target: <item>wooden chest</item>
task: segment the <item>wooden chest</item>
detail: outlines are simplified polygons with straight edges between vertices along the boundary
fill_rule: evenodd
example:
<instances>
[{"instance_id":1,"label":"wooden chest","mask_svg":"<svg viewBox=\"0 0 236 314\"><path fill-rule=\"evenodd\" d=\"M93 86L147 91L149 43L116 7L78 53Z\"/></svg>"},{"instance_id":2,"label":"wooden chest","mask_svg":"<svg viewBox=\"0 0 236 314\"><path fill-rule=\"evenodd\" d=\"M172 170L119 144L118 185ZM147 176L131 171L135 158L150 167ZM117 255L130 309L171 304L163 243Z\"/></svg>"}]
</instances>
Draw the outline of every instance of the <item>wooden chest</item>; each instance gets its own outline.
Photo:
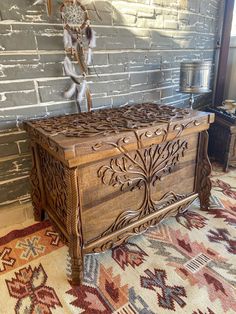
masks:
<instances>
[{"instance_id":1,"label":"wooden chest","mask_svg":"<svg viewBox=\"0 0 236 314\"><path fill-rule=\"evenodd\" d=\"M100 252L122 243L135 234L141 233L167 216L185 209L198 195L203 209L208 208L211 185L208 177L211 169L207 154L208 135L206 130L214 119L214 114L206 113L160 105L150 104L128 106L117 109L109 109L86 113L29 121L25 123L25 128L28 132L31 140L33 166L31 174L32 192L32 200L36 220L41 220L45 211L69 247L73 284L81 283L83 272L83 255L92 252Z\"/></svg>"}]
</instances>

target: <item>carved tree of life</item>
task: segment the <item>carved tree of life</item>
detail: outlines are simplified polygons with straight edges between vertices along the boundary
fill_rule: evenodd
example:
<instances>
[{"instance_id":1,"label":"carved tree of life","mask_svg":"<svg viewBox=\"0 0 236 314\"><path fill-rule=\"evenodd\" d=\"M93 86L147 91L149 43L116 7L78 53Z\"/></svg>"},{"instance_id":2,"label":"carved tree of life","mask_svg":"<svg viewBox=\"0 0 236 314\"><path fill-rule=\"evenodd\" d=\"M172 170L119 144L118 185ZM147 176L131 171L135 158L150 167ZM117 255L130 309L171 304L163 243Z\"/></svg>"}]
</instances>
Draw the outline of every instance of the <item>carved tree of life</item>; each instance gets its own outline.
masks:
<instances>
[{"instance_id":1,"label":"carved tree of life","mask_svg":"<svg viewBox=\"0 0 236 314\"><path fill-rule=\"evenodd\" d=\"M152 146L146 149L138 150L132 155L126 151L124 147L120 145L120 140L117 144L113 143L105 143L115 147L122 153L122 157L115 158L110 160L110 164L102 166L98 171L98 177L102 179L103 184L115 187L120 187L120 191L132 191L136 189L144 190L144 198L142 203L138 210L132 211L126 211L120 214L116 220L103 234L104 236L122 228L152 213L185 197L187 195L176 194L173 192L166 193L162 198L156 201L152 199L151 191L151 187L155 187L158 181L160 181L166 173L170 173L173 168L179 161L183 157L188 145L187 141L178 140L173 142L169 142L159 145ZM121 141L125 142L125 138Z\"/></svg>"}]
</instances>

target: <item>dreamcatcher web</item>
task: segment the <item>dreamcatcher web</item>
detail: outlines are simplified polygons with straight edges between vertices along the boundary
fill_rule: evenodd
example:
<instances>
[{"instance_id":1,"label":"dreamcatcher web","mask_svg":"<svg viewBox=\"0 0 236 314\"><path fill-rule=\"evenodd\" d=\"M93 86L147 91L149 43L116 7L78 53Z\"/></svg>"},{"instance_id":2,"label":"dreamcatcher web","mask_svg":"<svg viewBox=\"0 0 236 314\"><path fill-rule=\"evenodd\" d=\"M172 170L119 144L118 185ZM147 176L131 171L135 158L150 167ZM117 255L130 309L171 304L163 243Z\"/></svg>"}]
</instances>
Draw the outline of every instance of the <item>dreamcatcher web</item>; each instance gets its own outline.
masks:
<instances>
[{"instance_id":1,"label":"dreamcatcher web","mask_svg":"<svg viewBox=\"0 0 236 314\"><path fill-rule=\"evenodd\" d=\"M72 3L70 4L64 5L62 15L64 22L65 23L71 25L82 25L86 20L86 14L83 8L79 5L77 3L73 4Z\"/></svg>"}]
</instances>

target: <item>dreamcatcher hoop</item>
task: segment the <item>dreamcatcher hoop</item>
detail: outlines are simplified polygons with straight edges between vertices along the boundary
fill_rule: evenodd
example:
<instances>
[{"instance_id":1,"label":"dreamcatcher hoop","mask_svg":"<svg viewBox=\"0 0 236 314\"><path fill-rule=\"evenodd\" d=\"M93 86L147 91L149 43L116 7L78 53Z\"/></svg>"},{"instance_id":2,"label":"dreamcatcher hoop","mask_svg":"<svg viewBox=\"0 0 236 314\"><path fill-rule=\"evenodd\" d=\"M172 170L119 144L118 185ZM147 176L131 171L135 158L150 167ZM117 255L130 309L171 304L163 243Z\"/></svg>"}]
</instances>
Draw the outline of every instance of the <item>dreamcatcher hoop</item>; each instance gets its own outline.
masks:
<instances>
[{"instance_id":1,"label":"dreamcatcher hoop","mask_svg":"<svg viewBox=\"0 0 236 314\"><path fill-rule=\"evenodd\" d=\"M63 23L73 29L74 28L82 30L90 23L88 12L86 8L77 0L65 0L61 6L60 7L61 16Z\"/></svg>"}]
</instances>

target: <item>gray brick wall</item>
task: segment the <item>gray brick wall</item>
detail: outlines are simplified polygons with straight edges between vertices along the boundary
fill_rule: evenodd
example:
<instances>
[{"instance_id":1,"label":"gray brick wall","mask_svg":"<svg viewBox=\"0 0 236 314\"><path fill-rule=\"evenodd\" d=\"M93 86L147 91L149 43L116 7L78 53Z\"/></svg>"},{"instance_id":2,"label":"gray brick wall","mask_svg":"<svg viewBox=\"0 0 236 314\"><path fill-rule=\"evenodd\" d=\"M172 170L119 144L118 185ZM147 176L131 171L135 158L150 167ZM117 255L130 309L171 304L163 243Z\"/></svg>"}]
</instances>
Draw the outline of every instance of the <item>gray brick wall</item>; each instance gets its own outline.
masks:
<instances>
[{"instance_id":1,"label":"gray brick wall","mask_svg":"<svg viewBox=\"0 0 236 314\"><path fill-rule=\"evenodd\" d=\"M91 89L94 108L109 107L115 107L129 103L139 103L148 101L182 106L186 106L188 96L176 92L179 81L179 68L181 60L201 58L214 61L216 44L219 26L219 15L222 11L223 0L121 0L99 1L95 0L96 5L102 18L100 22L91 6L89 10L93 26L97 34L97 47L94 52L94 67L91 67L88 79ZM45 7L41 5L31 6L34 1L22 0L0 0L0 209L15 203L23 203L29 200L29 187L28 174L30 167L30 157L27 136L21 128L21 120L29 118L71 113L76 111L76 107L73 101L64 99L63 92L70 84L70 80L63 76L62 63L65 56L63 47L62 36L63 32L58 12L51 17L47 17ZM211 101L211 94L196 101L202 104Z\"/></svg>"}]
</instances>

